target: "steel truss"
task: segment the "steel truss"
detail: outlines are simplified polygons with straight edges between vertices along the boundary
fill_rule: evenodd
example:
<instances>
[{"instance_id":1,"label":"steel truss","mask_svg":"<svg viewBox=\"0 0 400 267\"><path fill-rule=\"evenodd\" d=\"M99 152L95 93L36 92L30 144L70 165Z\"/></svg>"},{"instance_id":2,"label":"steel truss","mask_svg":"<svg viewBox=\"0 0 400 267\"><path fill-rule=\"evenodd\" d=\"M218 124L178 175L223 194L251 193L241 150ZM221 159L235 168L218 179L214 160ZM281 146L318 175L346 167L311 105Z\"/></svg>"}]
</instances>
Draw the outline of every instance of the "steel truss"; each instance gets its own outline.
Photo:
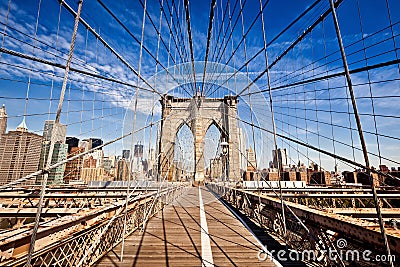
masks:
<instances>
[{"instance_id":1,"label":"steel truss","mask_svg":"<svg viewBox=\"0 0 400 267\"><path fill-rule=\"evenodd\" d=\"M119 210L123 210L125 201L123 200L107 207L63 217L43 223L40 226L34 252L31 263L34 266L88 266L92 265L122 241L124 218L124 214ZM158 213L167 204L183 193L185 186L176 186L165 189L160 192L152 192L138 196L129 202L127 216L125 237L131 234L138 229L144 227L148 219ZM24 229L18 229L7 233L6 237L0 240L0 265L5 266L23 266L26 261L30 238L30 229L28 224Z\"/></svg>"},{"instance_id":2,"label":"steel truss","mask_svg":"<svg viewBox=\"0 0 400 267\"><path fill-rule=\"evenodd\" d=\"M385 248L381 236L379 225L375 222L367 221L337 214L319 209L311 208L301 204L285 201L286 221L286 237L284 233L283 221L281 211L281 202L279 199L251 192L241 189L237 189L215 184L207 184L208 188L222 197L222 198L260 226L273 236L285 242L291 249L299 252L308 251L313 251L320 261L316 261L311 258L302 259L309 265L314 266L345 266L345 264L355 264L351 257L339 257L339 253L334 261L328 254L329 251L340 253L344 250L349 251L356 251L360 255L367 250L372 252L370 258L380 255L385 255ZM392 254L396 258L400 258L400 237L397 230L387 228L387 234ZM361 255L356 262L358 266L382 266L381 263L369 261L363 261ZM346 247L342 249L336 245L343 239L346 241Z\"/></svg>"}]
</instances>

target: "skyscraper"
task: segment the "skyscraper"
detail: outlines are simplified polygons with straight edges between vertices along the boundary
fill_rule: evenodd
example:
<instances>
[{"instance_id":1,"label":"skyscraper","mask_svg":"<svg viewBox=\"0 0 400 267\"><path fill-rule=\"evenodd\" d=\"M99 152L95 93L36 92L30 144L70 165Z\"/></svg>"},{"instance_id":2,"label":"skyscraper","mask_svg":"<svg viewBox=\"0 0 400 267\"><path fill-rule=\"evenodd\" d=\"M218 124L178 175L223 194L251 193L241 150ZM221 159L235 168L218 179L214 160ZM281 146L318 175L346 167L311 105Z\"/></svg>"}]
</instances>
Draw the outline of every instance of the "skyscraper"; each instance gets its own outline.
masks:
<instances>
[{"instance_id":1,"label":"skyscraper","mask_svg":"<svg viewBox=\"0 0 400 267\"><path fill-rule=\"evenodd\" d=\"M65 144L66 142L66 125L58 124L58 127L56 128L56 132L53 133L53 130L55 122L54 120L46 120L45 122L43 134L44 142L50 142L52 137L54 143L61 143Z\"/></svg>"},{"instance_id":2,"label":"skyscraper","mask_svg":"<svg viewBox=\"0 0 400 267\"><path fill-rule=\"evenodd\" d=\"M246 175L246 179L247 181L251 181L255 180L256 176L255 178L254 176L257 171L256 167L257 163L256 164L255 154L252 148L250 147L247 151L247 164Z\"/></svg>"},{"instance_id":3,"label":"skyscraper","mask_svg":"<svg viewBox=\"0 0 400 267\"><path fill-rule=\"evenodd\" d=\"M67 162L64 174L64 182L67 183L71 180L81 180L81 173L83 162L83 157L79 157L71 161ZM67 158L70 158L84 152L84 148L78 147L71 147L70 151L67 156Z\"/></svg>"},{"instance_id":4,"label":"skyscraper","mask_svg":"<svg viewBox=\"0 0 400 267\"><path fill-rule=\"evenodd\" d=\"M255 154L252 148L250 147L247 151L247 167L252 167L254 170L256 167L257 162L256 164Z\"/></svg>"},{"instance_id":5,"label":"skyscraper","mask_svg":"<svg viewBox=\"0 0 400 267\"><path fill-rule=\"evenodd\" d=\"M104 152L99 146L103 144L103 140L96 138L89 138L80 143L81 146L88 150L91 149L96 149L90 153L83 156L83 163L81 173L81 180L86 182L95 181L102 181L105 179L111 179L112 177L105 173L104 164Z\"/></svg>"},{"instance_id":6,"label":"skyscraper","mask_svg":"<svg viewBox=\"0 0 400 267\"><path fill-rule=\"evenodd\" d=\"M0 111L0 128L1 132L0 139L0 184L6 184L21 178L38 170L38 166L41 150L42 136L28 132L24 117L24 119L15 131L10 131L9 133L5 133L5 128L7 124L7 116L5 112L5 108L4 105ZM29 184L35 182L26 182Z\"/></svg>"},{"instance_id":7,"label":"skyscraper","mask_svg":"<svg viewBox=\"0 0 400 267\"><path fill-rule=\"evenodd\" d=\"M70 153L72 148L74 147L78 147L79 145L79 139L75 137L66 137L66 144L68 144L68 153Z\"/></svg>"},{"instance_id":8,"label":"skyscraper","mask_svg":"<svg viewBox=\"0 0 400 267\"><path fill-rule=\"evenodd\" d=\"M54 149L52 155L51 161L51 165L61 161L66 160L67 156L68 145L65 143L66 137L66 125L59 124L55 128L55 121L51 120L45 121L43 135L43 139L41 155L40 154L39 168L44 168L47 164L51 142L55 143L54 144ZM50 184L56 184L63 183L64 172L65 168L65 164L64 164L50 170L47 183ZM40 184L43 178L43 175L39 175L36 182Z\"/></svg>"},{"instance_id":9,"label":"skyscraper","mask_svg":"<svg viewBox=\"0 0 400 267\"><path fill-rule=\"evenodd\" d=\"M91 138L87 139L82 140L88 142L88 149L93 149L98 147L102 145L103 144L103 140L98 138ZM103 148L98 148L101 149Z\"/></svg>"},{"instance_id":10,"label":"skyscraper","mask_svg":"<svg viewBox=\"0 0 400 267\"><path fill-rule=\"evenodd\" d=\"M154 168L156 167L156 162L155 149L151 148L150 150L150 154L148 160L148 173L151 177L153 176L155 172Z\"/></svg>"},{"instance_id":11,"label":"skyscraper","mask_svg":"<svg viewBox=\"0 0 400 267\"><path fill-rule=\"evenodd\" d=\"M127 181L129 177L129 170L128 161L125 159L121 159L117 161L116 168L116 176L115 180L118 181Z\"/></svg>"},{"instance_id":12,"label":"skyscraper","mask_svg":"<svg viewBox=\"0 0 400 267\"><path fill-rule=\"evenodd\" d=\"M122 153L122 158L125 159L129 159L130 155L130 150L123 150Z\"/></svg>"},{"instance_id":13,"label":"skyscraper","mask_svg":"<svg viewBox=\"0 0 400 267\"><path fill-rule=\"evenodd\" d=\"M2 108L0 110L0 137L1 139L1 135L6 133L7 123L7 115L5 105L3 104Z\"/></svg>"},{"instance_id":14,"label":"skyscraper","mask_svg":"<svg viewBox=\"0 0 400 267\"><path fill-rule=\"evenodd\" d=\"M72 180L76 181L77 180L81 180L81 171L83 163L83 157L79 157L69 161L66 164L64 175L64 183L68 183ZM68 150L67 159L77 155L85 151L85 148L79 147L79 143L80 143L79 139L75 137L66 137L66 143L68 146Z\"/></svg>"},{"instance_id":15,"label":"skyscraper","mask_svg":"<svg viewBox=\"0 0 400 267\"><path fill-rule=\"evenodd\" d=\"M244 171L247 169L247 165L246 144L246 138L242 128L238 128L239 142L238 147L239 145L240 157L240 169Z\"/></svg>"},{"instance_id":16,"label":"skyscraper","mask_svg":"<svg viewBox=\"0 0 400 267\"><path fill-rule=\"evenodd\" d=\"M142 173L144 169L143 168L143 149L144 147L140 142L134 146L134 154L132 159L132 163L131 167L133 172Z\"/></svg>"},{"instance_id":17,"label":"skyscraper","mask_svg":"<svg viewBox=\"0 0 400 267\"><path fill-rule=\"evenodd\" d=\"M288 157L286 149L278 148L280 149L274 150L273 150L272 154L273 158L273 162L274 168L278 168L279 167L283 170L284 168L288 166ZM279 162L279 166L278 164Z\"/></svg>"},{"instance_id":18,"label":"skyscraper","mask_svg":"<svg viewBox=\"0 0 400 267\"><path fill-rule=\"evenodd\" d=\"M143 156L143 146L140 142L134 146L134 157L138 158L142 158Z\"/></svg>"}]
</instances>

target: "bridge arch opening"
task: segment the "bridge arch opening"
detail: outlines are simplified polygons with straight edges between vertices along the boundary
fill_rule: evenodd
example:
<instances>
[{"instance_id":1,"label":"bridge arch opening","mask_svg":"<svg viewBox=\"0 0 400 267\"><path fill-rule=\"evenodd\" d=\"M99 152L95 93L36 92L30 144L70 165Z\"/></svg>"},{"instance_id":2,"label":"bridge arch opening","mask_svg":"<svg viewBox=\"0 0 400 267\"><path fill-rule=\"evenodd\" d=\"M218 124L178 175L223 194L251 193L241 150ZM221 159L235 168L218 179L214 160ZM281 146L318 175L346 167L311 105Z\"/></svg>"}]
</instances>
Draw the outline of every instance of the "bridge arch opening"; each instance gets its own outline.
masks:
<instances>
[{"instance_id":1,"label":"bridge arch opening","mask_svg":"<svg viewBox=\"0 0 400 267\"><path fill-rule=\"evenodd\" d=\"M140 141L146 146L148 151L154 150L155 169L157 180L174 180L176 175L166 175L171 164L179 159L175 159L175 136L182 125L182 120L186 122L194 137L195 165L195 175L197 181L203 181L207 176L207 168L210 163L208 158L204 158L203 148L210 147L204 144L204 136L212 123L219 129L222 136L230 144L229 151L230 162L229 175L233 180L240 180L248 164L246 151L251 146L259 162L270 162L270 153L263 153L271 150L272 138L268 132L263 132L252 125L260 125L260 119L266 117L263 122L269 124L269 107L264 95L253 97L235 96L242 90L253 92L260 90L257 85L251 82L251 76L230 66L214 62L206 62L206 72L203 74L205 62L197 61L195 65L195 80L188 78L185 71L193 67L188 63L178 64L160 71L148 79L148 84L141 83L137 98L133 96L127 112L133 114L124 118L125 132L132 131L132 122L136 116L136 128L147 125L152 122L157 126L145 128L142 134L135 134L135 140ZM237 169L232 169L232 165L238 165ZM134 112L136 104L138 108L136 114ZM256 164L263 168L268 166ZM202 129L196 130L196 125Z\"/></svg>"},{"instance_id":2,"label":"bridge arch opening","mask_svg":"<svg viewBox=\"0 0 400 267\"><path fill-rule=\"evenodd\" d=\"M220 143L222 139L222 134L220 129L215 121L212 121L205 133L204 138L204 172L206 176L211 180L218 180L221 176L222 172L222 168L221 150Z\"/></svg>"},{"instance_id":3,"label":"bridge arch opening","mask_svg":"<svg viewBox=\"0 0 400 267\"><path fill-rule=\"evenodd\" d=\"M172 180L179 181L191 181L194 171L194 139L193 134L188 124L184 120L178 127L175 137L174 150L174 158L173 163L170 167L169 173L171 176Z\"/></svg>"}]
</instances>

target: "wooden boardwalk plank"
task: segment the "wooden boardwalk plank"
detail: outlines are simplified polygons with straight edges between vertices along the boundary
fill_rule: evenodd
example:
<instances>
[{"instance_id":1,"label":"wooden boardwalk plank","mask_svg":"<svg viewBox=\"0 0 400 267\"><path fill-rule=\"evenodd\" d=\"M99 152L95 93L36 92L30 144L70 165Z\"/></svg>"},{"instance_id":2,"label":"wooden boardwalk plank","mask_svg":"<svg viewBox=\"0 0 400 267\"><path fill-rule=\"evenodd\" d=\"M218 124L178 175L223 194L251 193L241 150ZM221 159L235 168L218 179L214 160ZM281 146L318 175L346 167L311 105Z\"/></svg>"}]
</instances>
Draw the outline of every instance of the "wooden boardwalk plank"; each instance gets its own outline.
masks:
<instances>
[{"instance_id":1,"label":"wooden boardwalk plank","mask_svg":"<svg viewBox=\"0 0 400 267\"><path fill-rule=\"evenodd\" d=\"M201 257L202 251L200 218L199 197L199 188L189 188L185 194L180 197L149 221L144 232L137 231L126 239L125 244L123 262L119 260L121 245L118 246L99 261L95 266L202 266L202 261ZM268 261L263 262L259 261L257 256L260 248L256 240L251 234L231 212L211 193L205 188L201 188L202 197L207 221L212 253L212 258L215 266L276 266Z\"/></svg>"}]
</instances>

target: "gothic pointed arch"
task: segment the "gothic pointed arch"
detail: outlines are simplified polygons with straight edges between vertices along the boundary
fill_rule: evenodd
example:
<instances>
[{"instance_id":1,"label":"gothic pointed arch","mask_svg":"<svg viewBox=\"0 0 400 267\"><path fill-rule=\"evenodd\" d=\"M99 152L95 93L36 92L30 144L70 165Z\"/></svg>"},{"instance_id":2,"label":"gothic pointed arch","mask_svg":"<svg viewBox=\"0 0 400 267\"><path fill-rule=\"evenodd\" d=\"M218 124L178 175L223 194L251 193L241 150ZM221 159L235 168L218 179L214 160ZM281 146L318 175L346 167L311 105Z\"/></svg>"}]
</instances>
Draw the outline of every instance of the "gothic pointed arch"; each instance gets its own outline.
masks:
<instances>
[{"instance_id":1,"label":"gothic pointed arch","mask_svg":"<svg viewBox=\"0 0 400 267\"><path fill-rule=\"evenodd\" d=\"M231 96L226 96L223 98L216 98L210 99L200 96L196 96L192 98L177 98L166 94L161 101L162 109L162 120L161 133L159 139L160 154L159 161L159 171L162 177L168 177L168 181L174 179L169 173L170 168L173 163L174 157L174 147L176 134L183 125L187 125L192 131L194 139L194 159L195 165L193 179L198 182L203 182L205 169L204 160L204 138L207 131L212 125L216 126L220 132L222 137L228 142L230 148L228 157L231 166L230 171L230 177L234 180L240 180L240 159L237 147L238 142L238 128L236 119L238 98Z\"/></svg>"}]
</instances>

